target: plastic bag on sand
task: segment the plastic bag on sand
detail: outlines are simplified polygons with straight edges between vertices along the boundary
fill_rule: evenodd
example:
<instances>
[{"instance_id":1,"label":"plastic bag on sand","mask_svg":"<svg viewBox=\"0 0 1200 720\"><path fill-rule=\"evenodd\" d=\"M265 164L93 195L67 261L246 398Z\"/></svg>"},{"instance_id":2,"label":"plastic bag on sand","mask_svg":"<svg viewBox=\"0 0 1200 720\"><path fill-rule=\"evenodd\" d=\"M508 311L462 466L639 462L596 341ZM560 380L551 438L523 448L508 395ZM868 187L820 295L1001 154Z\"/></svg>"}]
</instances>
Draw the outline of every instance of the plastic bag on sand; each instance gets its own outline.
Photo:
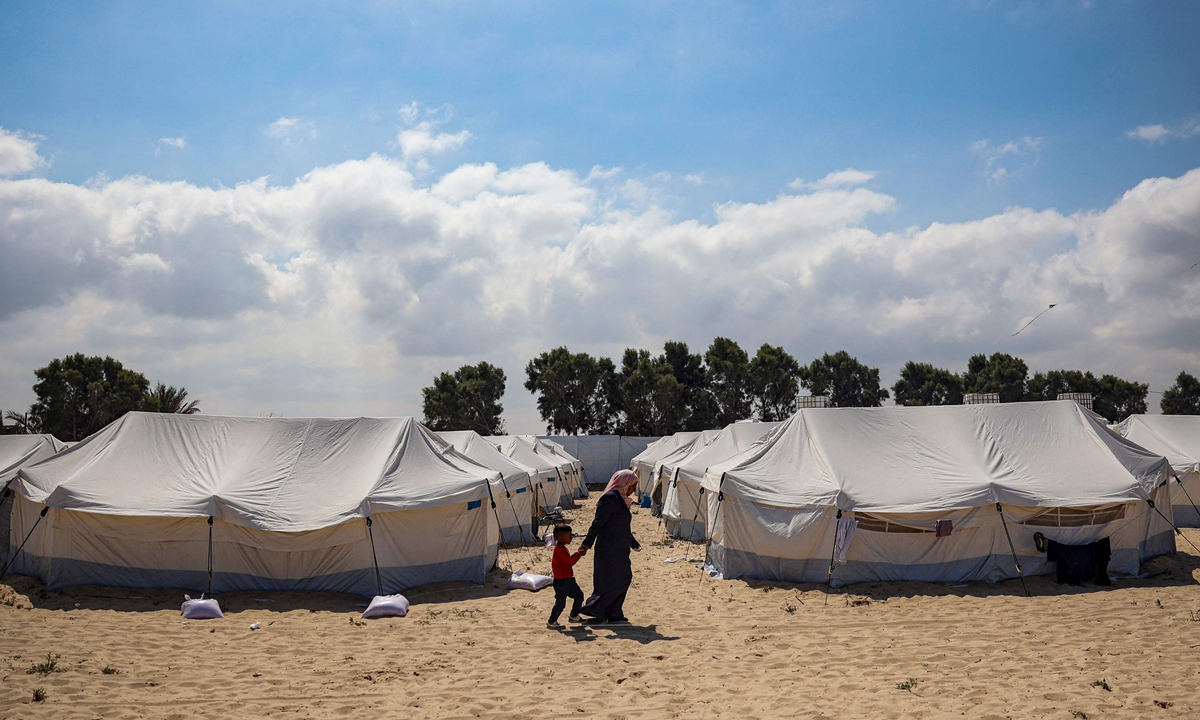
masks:
<instances>
[{"instance_id":1,"label":"plastic bag on sand","mask_svg":"<svg viewBox=\"0 0 1200 720\"><path fill-rule=\"evenodd\" d=\"M520 589L527 590L535 592L553 583L553 577L530 573L527 573L523 570L515 570L506 583L509 590Z\"/></svg>"},{"instance_id":2,"label":"plastic bag on sand","mask_svg":"<svg viewBox=\"0 0 1200 720\"><path fill-rule=\"evenodd\" d=\"M399 594L391 595L375 596L362 614L362 619L373 619L389 617L405 617L409 610L409 602L405 596Z\"/></svg>"},{"instance_id":3,"label":"plastic bag on sand","mask_svg":"<svg viewBox=\"0 0 1200 720\"><path fill-rule=\"evenodd\" d=\"M184 618L191 619L223 619L224 616L220 608L217 600L211 598L205 599L203 593L200 599L193 599L186 595L181 607L181 613Z\"/></svg>"}]
</instances>

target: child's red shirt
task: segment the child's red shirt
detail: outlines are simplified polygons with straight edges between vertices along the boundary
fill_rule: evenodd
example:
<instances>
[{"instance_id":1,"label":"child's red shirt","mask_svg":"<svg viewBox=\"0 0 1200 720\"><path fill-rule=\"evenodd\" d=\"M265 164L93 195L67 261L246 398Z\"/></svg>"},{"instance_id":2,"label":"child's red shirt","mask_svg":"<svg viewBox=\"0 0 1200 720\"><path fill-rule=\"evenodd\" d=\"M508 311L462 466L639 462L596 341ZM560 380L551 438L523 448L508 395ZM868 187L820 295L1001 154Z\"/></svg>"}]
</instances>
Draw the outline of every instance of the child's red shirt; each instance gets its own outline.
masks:
<instances>
[{"instance_id":1,"label":"child's red shirt","mask_svg":"<svg viewBox=\"0 0 1200 720\"><path fill-rule=\"evenodd\" d=\"M570 553L566 545L556 544L553 552L552 563L552 573L554 579L562 579L573 578L573 566L582 556L581 552Z\"/></svg>"}]
</instances>

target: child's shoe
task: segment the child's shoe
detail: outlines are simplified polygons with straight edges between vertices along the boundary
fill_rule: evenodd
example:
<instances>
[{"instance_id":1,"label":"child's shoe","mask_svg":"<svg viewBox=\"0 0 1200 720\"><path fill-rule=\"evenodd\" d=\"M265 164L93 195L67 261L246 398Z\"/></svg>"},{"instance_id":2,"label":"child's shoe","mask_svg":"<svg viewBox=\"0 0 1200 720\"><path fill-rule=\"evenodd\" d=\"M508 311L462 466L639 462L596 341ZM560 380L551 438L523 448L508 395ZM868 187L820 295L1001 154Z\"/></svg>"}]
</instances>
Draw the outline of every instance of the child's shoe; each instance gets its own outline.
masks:
<instances>
[{"instance_id":1,"label":"child's shoe","mask_svg":"<svg viewBox=\"0 0 1200 720\"><path fill-rule=\"evenodd\" d=\"M547 629L558 630L562 630L566 628L563 624L556 622L548 622L546 625Z\"/></svg>"},{"instance_id":2,"label":"child's shoe","mask_svg":"<svg viewBox=\"0 0 1200 720\"><path fill-rule=\"evenodd\" d=\"M578 615L573 615L569 617L569 621L573 623L579 623L583 622L582 616Z\"/></svg>"}]
</instances>

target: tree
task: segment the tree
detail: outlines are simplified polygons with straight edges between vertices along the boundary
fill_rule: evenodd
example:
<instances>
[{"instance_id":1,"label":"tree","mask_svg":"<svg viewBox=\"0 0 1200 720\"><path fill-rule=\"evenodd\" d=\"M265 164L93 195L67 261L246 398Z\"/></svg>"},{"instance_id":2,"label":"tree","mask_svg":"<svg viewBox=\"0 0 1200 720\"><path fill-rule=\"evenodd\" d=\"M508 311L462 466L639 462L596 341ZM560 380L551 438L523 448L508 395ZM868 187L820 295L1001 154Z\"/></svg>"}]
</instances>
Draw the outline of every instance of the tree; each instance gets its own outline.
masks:
<instances>
[{"instance_id":1,"label":"tree","mask_svg":"<svg viewBox=\"0 0 1200 720\"><path fill-rule=\"evenodd\" d=\"M46 366L35 371L38 381L33 387L36 399L29 412L30 419L40 432L50 433L63 440L78 441L97 431L127 412L141 409L145 402L149 382L144 375L127 369L118 361L110 357L88 357L78 353L59 359L54 359Z\"/></svg>"},{"instance_id":2,"label":"tree","mask_svg":"<svg viewBox=\"0 0 1200 720\"><path fill-rule=\"evenodd\" d=\"M662 357L652 358L648 351L628 348L623 353L621 370L617 374L613 389L614 405L622 412L618 430L621 434L636 436L662 436L680 431L687 414L684 385L676 379L672 366Z\"/></svg>"},{"instance_id":3,"label":"tree","mask_svg":"<svg viewBox=\"0 0 1200 720\"><path fill-rule=\"evenodd\" d=\"M35 419L27 413L17 413L13 411L9 411L0 418L0 434L35 434L40 432ZM13 421L11 425L4 425L3 420Z\"/></svg>"},{"instance_id":4,"label":"tree","mask_svg":"<svg viewBox=\"0 0 1200 720\"><path fill-rule=\"evenodd\" d=\"M721 337L716 337L705 355L707 388L716 404L716 427L723 427L739 420L749 418L751 413L750 382L750 365L748 355L735 341Z\"/></svg>"},{"instance_id":5,"label":"tree","mask_svg":"<svg viewBox=\"0 0 1200 720\"><path fill-rule=\"evenodd\" d=\"M752 405L757 415L762 421L771 422L782 421L795 412L799 387L800 367L796 359L780 347L774 347L764 343L749 364L749 386Z\"/></svg>"},{"instance_id":6,"label":"tree","mask_svg":"<svg viewBox=\"0 0 1200 720\"><path fill-rule=\"evenodd\" d=\"M889 396L888 391L880 386L879 370L862 364L844 350L813 360L811 364L800 368L800 384L814 395L828 395L832 407L879 407Z\"/></svg>"},{"instance_id":7,"label":"tree","mask_svg":"<svg viewBox=\"0 0 1200 720\"><path fill-rule=\"evenodd\" d=\"M1091 393L1093 398L1093 411L1101 415L1111 422L1119 422L1132 414L1147 412L1146 397L1149 385L1126 381L1110 374L1097 378L1090 372L1074 370L1055 370L1044 373L1038 372L1028 381L1026 399L1033 400L1055 400L1061 393Z\"/></svg>"},{"instance_id":8,"label":"tree","mask_svg":"<svg viewBox=\"0 0 1200 720\"><path fill-rule=\"evenodd\" d=\"M969 359L967 372L963 376L963 393L999 393L1001 402L1019 402L1026 397L1026 380L1028 376L1028 368L1025 362L1019 358L1001 353L994 353L990 358L982 354L975 355Z\"/></svg>"},{"instance_id":9,"label":"tree","mask_svg":"<svg viewBox=\"0 0 1200 720\"><path fill-rule=\"evenodd\" d=\"M963 381L958 375L948 370L936 367L931 364L908 361L900 371L900 379L892 386L896 405L913 406L957 405L963 403Z\"/></svg>"},{"instance_id":10,"label":"tree","mask_svg":"<svg viewBox=\"0 0 1200 720\"><path fill-rule=\"evenodd\" d=\"M615 412L610 401L610 391L615 379L615 366L609 358L595 358L585 353L572 354L566 347L558 347L531 360L526 367L527 378L524 387L537 396L538 410L549 432L576 435L582 433L599 434L611 432Z\"/></svg>"},{"instance_id":11,"label":"tree","mask_svg":"<svg viewBox=\"0 0 1200 720\"><path fill-rule=\"evenodd\" d=\"M683 387L684 417L682 421L682 429L690 431L699 431L716 427L718 408L715 398L709 391L708 381L703 356L690 353L687 343L676 341L666 341L661 359L669 365L675 378Z\"/></svg>"},{"instance_id":12,"label":"tree","mask_svg":"<svg viewBox=\"0 0 1200 720\"><path fill-rule=\"evenodd\" d=\"M200 412L198 400L187 401L188 391L184 388L176 388L172 386L168 386L160 382L156 384L152 390L147 393L142 409L148 412L180 414L195 414Z\"/></svg>"},{"instance_id":13,"label":"tree","mask_svg":"<svg viewBox=\"0 0 1200 720\"><path fill-rule=\"evenodd\" d=\"M1176 379L1174 384L1164 392L1160 404L1163 414L1182 415L1200 415L1200 380L1186 372L1181 372Z\"/></svg>"},{"instance_id":14,"label":"tree","mask_svg":"<svg viewBox=\"0 0 1200 720\"><path fill-rule=\"evenodd\" d=\"M453 373L442 373L434 379L434 385L422 389L424 422L431 430L438 431L472 430L482 435L495 435L504 433L504 423L501 417L503 406L499 403L505 391L506 376L503 370L486 362L481 362L477 365L464 365Z\"/></svg>"}]
</instances>

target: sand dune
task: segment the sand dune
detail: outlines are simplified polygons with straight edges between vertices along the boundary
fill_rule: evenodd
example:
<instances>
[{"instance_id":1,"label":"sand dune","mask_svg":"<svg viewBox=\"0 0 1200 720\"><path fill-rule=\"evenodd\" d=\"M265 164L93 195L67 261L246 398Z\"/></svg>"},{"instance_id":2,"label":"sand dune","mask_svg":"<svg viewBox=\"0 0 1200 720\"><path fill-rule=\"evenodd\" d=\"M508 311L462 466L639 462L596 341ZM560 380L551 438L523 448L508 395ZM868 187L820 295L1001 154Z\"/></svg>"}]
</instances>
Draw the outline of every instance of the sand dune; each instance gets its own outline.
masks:
<instances>
[{"instance_id":1,"label":"sand dune","mask_svg":"<svg viewBox=\"0 0 1200 720\"><path fill-rule=\"evenodd\" d=\"M821 717L1136 718L1196 717L1200 710L1200 557L1183 542L1179 554L1148 563L1149 578L1117 581L1112 589L1062 587L1043 577L1028 581L1033 598L1024 597L1019 582L963 585L885 584L853 586L828 597L820 587L710 580L688 562L664 563L664 558L703 553L700 544L659 545L659 524L643 510L633 520L646 551L634 555L636 580L626 607L634 627L570 626L564 634L543 629L553 594L504 591L505 572L494 572L486 587L452 585L415 589L408 618L357 622L363 598L336 595L228 593L220 597L227 619L183 623L177 611L183 592L83 587L47 593L38 581L10 574L0 589L0 718L213 718L246 717L519 718L565 716L619 718ZM500 559L548 573L549 552L522 548ZM49 654L57 657L58 673L27 674ZM575 527L584 531L595 499L575 514ZM577 565L580 584L590 591L590 562ZM44 689L45 701L33 702L34 688ZM1200 546L1200 530L1183 531Z\"/></svg>"}]
</instances>

